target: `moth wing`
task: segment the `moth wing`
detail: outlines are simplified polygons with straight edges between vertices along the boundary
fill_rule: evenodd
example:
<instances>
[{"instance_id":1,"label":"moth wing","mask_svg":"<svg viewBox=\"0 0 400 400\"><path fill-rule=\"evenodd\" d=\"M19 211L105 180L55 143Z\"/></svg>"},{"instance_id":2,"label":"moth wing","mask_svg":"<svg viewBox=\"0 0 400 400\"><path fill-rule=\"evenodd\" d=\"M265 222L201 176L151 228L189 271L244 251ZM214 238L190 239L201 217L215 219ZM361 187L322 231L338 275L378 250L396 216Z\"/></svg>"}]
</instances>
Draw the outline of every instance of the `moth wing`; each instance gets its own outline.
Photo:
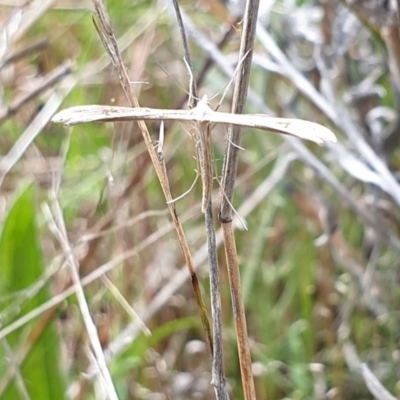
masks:
<instances>
[{"instance_id":1,"label":"moth wing","mask_svg":"<svg viewBox=\"0 0 400 400\"><path fill-rule=\"evenodd\" d=\"M190 110L169 110L146 108L139 107L135 108L129 107L107 106L101 105L86 105L73 107L63 110L53 116L52 121L56 123L62 123L65 125L73 125L91 122L114 122L123 121L146 120L168 120L187 121L192 119Z\"/></svg>"},{"instance_id":2,"label":"moth wing","mask_svg":"<svg viewBox=\"0 0 400 400\"><path fill-rule=\"evenodd\" d=\"M314 142L318 144L322 144L326 142L335 142L337 141L336 137L332 131L324 126L317 123L305 120L293 118L277 118L264 115L244 114L240 114L218 113L216 112L209 116L211 122L230 124L246 127L251 127L276 133L285 134Z\"/></svg>"},{"instance_id":3,"label":"moth wing","mask_svg":"<svg viewBox=\"0 0 400 400\"><path fill-rule=\"evenodd\" d=\"M132 116L132 112L137 113L134 108L93 105L87 105L85 106L78 106L65 109L59 112L52 117L52 122L58 123L62 123L65 125L74 125L83 123L94 122L126 120L130 116Z\"/></svg>"}]
</instances>

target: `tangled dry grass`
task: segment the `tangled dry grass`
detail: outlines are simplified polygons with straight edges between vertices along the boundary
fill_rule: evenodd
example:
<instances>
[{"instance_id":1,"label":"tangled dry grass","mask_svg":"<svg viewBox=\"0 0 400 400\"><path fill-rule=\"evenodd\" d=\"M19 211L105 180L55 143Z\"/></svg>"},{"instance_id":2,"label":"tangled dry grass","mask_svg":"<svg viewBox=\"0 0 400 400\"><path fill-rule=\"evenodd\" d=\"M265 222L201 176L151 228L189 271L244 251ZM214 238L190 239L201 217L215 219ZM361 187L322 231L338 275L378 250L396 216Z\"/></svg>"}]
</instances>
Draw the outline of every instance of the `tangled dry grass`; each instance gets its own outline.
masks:
<instances>
[{"instance_id":1,"label":"tangled dry grass","mask_svg":"<svg viewBox=\"0 0 400 400\"><path fill-rule=\"evenodd\" d=\"M42 1L23 3L0 1L1 30L0 57L1 96L0 175L1 222L0 245L0 399L105 399L206 399L223 396L210 383L214 370L186 265L196 270L206 308L211 314L207 242L219 267L222 327L220 340L224 369L219 383L230 398L284 399L394 399L399 395L398 304L400 187L398 183L400 72L399 10L396 1L290 1L260 2L245 112L307 120L324 125L335 133L339 142L320 147L293 138L246 130L241 139L232 206L247 228L234 216L235 241L239 263L252 373L243 378L237 353L237 315L232 312L230 284L220 220L209 216L207 229L201 211L202 189L198 181L189 192L199 168L189 126L166 121L162 149L159 145L159 122L149 122L147 149L138 125L132 122L81 125L69 129L49 122L60 108L91 104L130 106L136 97L141 106L162 109L186 109L190 83L174 9L168 1L150 2L108 1L107 6L121 64L107 54L91 20L94 14L92 1ZM236 89L225 90L237 73L243 14L236 14L232 3L201 0L180 5L191 54L193 75L200 96L207 94L213 108L223 99L220 109L229 113ZM211 134L213 167L213 210L216 214L228 128L217 125ZM166 204L166 189L172 198L188 193L174 203ZM210 243L210 225L216 229L215 244ZM121 70L126 67L126 78L121 89ZM161 187L155 175L167 179ZM188 256L182 249L182 239L187 245Z\"/></svg>"}]
</instances>

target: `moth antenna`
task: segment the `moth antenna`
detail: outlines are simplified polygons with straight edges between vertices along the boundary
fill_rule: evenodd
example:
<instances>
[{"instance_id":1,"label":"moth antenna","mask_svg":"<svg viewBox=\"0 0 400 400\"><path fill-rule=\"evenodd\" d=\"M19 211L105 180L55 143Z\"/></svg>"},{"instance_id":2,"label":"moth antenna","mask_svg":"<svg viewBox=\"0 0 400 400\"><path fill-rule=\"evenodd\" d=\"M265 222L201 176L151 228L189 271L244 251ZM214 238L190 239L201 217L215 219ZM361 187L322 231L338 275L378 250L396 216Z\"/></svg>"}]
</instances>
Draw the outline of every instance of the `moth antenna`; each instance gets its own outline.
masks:
<instances>
[{"instance_id":1,"label":"moth antenna","mask_svg":"<svg viewBox=\"0 0 400 400\"><path fill-rule=\"evenodd\" d=\"M180 85L166 69L157 61L156 63L160 68L168 77L177 88L188 95L189 96L190 94L184 87Z\"/></svg>"},{"instance_id":2,"label":"moth antenna","mask_svg":"<svg viewBox=\"0 0 400 400\"><path fill-rule=\"evenodd\" d=\"M189 86L188 103L189 109L193 103L194 104L193 100L194 98L193 90L194 84L194 77L193 72L185 56L183 59L183 60L185 64L188 76L189 76ZM200 99L196 98L197 101Z\"/></svg>"}]
</instances>

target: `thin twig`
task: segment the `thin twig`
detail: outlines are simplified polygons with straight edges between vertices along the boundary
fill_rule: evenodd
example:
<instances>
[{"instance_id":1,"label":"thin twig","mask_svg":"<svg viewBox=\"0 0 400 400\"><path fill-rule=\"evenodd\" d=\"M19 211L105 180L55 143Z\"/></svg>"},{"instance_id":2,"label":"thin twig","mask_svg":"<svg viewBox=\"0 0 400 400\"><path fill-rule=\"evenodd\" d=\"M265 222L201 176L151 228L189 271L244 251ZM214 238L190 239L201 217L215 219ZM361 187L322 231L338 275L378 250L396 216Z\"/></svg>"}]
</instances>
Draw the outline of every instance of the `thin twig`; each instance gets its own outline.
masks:
<instances>
[{"instance_id":1,"label":"thin twig","mask_svg":"<svg viewBox=\"0 0 400 400\"><path fill-rule=\"evenodd\" d=\"M188 66L188 73L191 74L189 93L190 93L189 100L189 108L194 108L196 105L198 97L197 91L196 80L192 78L194 77L193 72L193 65L189 48L189 46L185 29L180 9L179 5L177 0L173 0L173 4L180 32L184 53L184 58Z\"/></svg>"},{"instance_id":2,"label":"thin twig","mask_svg":"<svg viewBox=\"0 0 400 400\"><path fill-rule=\"evenodd\" d=\"M196 77L196 87L200 86L204 80L208 71L213 65L215 63L212 57L208 57L201 68ZM235 26L239 19L238 19L232 24L230 24L226 31L223 34L220 40L217 45L219 49L223 48L230 40L234 32L236 32ZM188 96L185 94L177 103L175 108L179 109L182 108Z\"/></svg>"},{"instance_id":3,"label":"thin twig","mask_svg":"<svg viewBox=\"0 0 400 400\"><path fill-rule=\"evenodd\" d=\"M0 381L0 396L2 396L10 381L14 380L20 396L22 400L31 400L23 378L20 367L28 352L26 348L27 347L26 343L19 347L17 354L13 353L13 350L6 339L3 339L1 345L8 362L8 370L2 372L2 378Z\"/></svg>"},{"instance_id":4,"label":"thin twig","mask_svg":"<svg viewBox=\"0 0 400 400\"><path fill-rule=\"evenodd\" d=\"M246 6L243 24L243 28L239 56L239 62L242 63L240 72L235 83L233 98L232 108L231 112L235 114L242 114L245 106L249 84L250 70L252 62L253 46L254 41L259 4L259 0L248 0ZM232 203L234 185L236 177L236 171L239 151L237 146L240 146L240 127L231 126L228 130L228 139L224 157L221 193L224 192L227 199ZM220 206L219 217L222 222L229 221L232 216L232 209L228 203L221 194L220 199Z\"/></svg>"},{"instance_id":5,"label":"thin twig","mask_svg":"<svg viewBox=\"0 0 400 400\"><path fill-rule=\"evenodd\" d=\"M341 322L338 329L338 338L343 341L342 350L345 361L349 369L354 373L361 376L364 381L367 388L374 397L379 400L397 400L382 384L367 364L361 361L356 349L356 347L350 339L349 339L351 331L349 321L351 314L356 302L356 294L354 290L351 291L349 291L350 297L347 301L341 313Z\"/></svg>"},{"instance_id":6,"label":"thin twig","mask_svg":"<svg viewBox=\"0 0 400 400\"><path fill-rule=\"evenodd\" d=\"M26 32L33 26L35 22L39 20L45 12L49 10L56 2L56 0L44 0L42 1L37 1L25 2L26 6L24 5L21 7L22 11L22 18L17 30L13 36L11 43L15 43L25 36Z\"/></svg>"},{"instance_id":7,"label":"thin twig","mask_svg":"<svg viewBox=\"0 0 400 400\"><path fill-rule=\"evenodd\" d=\"M58 202L56 193L51 193L53 212L52 219L54 223L50 225L62 248L66 259L70 268L70 272L72 280L76 289L76 293L80 309L88 335L88 338L95 355L95 360L102 378L101 381L106 391L108 398L112 400L119 400L109 372L95 324L94 323L90 313L89 307L87 303L79 275L79 264L74 254L68 238L64 220L59 202Z\"/></svg>"},{"instance_id":8,"label":"thin twig","mask_svg":"<svg viewBox=\"0 0 400 400\"><path fill-rule=\"evenodd\" d=\"M0 162L0 188L2 185L5 177L22 156L26 150L34 140L42 131L42 130L50 120L62 102L62 98L57 93L53 93L49 98L43 108L38 113L26 129L20 136L6 155Z\"/></svg>"},{"instance_id":9,"label":"thin twig","mask_svg":"<svg viewBox=\"0 0 400 400\"><path fill-rule=\"evenodd\" d=\"M49 45L49 41L48 38L41 38L43 39L38 39L33 42L30 43L21 49L17 50L0 61L0 69L4 68L7 65L19 59L27 56L34 52L39 51L46 49Z\"/></svg>"},{"instance_id":10,"label":"thin twig","mask_svg":"<svg viewBox=\"0 0 400 400\"><path fill-rule=\"evenodd\" d=\"M72 63L68 60L67 62L59 66L52 71L44 77L42 81L31 91L27 94L21 96L17 98L8 106L0 110L0 123L12 116L22 107L28 102L32 100L43 92L68 75L72 72Z\"/></svg>"},{"instance_id":11,"label":"thin twig","mask_svg":"<svg viewBox=\"0 0 400 400\"><path fill-rule=\"evenodd\" d=\"M211 196L213 177L211 154L210 132L211 128L210 123L197 123L194 129L196 129L195 135L198 145L196 146L201 172L203 188L202 201L202 212L205 213L205 222L207 238L207 243L208 259L210 267L209 275L210 283L211 308L212 320L212 383L214 387L217 400L227 400L229 397L226 391L225 379L223 365L222 324L221 298L218 261L212 210L212 200ZM193 70L193 65L190 52L185 28L177 0L173 0L175 10L184 50L184 58L190 78L189 83L190 83L189 108L194 108L197 104L198 95Z\"/></svg>"},{"instance_id":12,"label":"thin twig","mask_svg":"<svg viewBox=\"0 0 400 400\"><path fill-rule=\"evenodd\" d=\"M220 202L219 219L222 223L226 259L231 292L238 349L244 396L246 400L256 400L255 389L251 366L251 359L248 341L247 327L240 281L240 277L232 218L232 210L231 206L235 181L240 143L240 127L231 125L228 129L227 142L224 158L221 190L220 191ZM259 4L259 0L248 0L246 4L239 56L239 61L243 61L240 72L235 83L232 107L232 113L237 114L243 113L247 97L253 48Z\"/></svg>"}]
</instances>

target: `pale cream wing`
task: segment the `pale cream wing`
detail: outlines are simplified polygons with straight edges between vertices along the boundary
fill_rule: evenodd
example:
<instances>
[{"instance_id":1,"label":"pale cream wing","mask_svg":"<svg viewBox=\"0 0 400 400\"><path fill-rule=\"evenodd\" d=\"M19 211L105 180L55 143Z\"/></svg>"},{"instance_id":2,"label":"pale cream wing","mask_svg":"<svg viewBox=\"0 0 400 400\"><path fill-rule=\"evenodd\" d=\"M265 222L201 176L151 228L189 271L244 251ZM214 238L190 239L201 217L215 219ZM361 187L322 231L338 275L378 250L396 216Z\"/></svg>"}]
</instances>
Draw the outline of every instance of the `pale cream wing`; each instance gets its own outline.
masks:
<instances>
[{"instance_id":1,"label":"pale cream wing","mask_svg":"<svg viewBox=\"0 0 400 400\"><path fill-rule=\"evenodd\" d=\"M89 105L73 107L63 110L51 118L53 122L69 125L92 122L122 121L139 120L163 120L192 121L231 124L246 127L251 127L278 133L286 134L315 142L319 144L329 141L336 142L336 137L331 130L319 124L309 121L291 118L276 118L263 115L241 114L235 114L216 112L205 106L191 110L168 110L144 108L134 108L96 105Z\"/></svg>"},{"instance_id":2,"label":"pale cream wing","mask_svg":"<svg viewBox=\"0 0 400 400\"><path fill-rule=\"evenodd\" d=\"M85 106L78 106L65 109L54 115L52 121L56 123L62 123L65 125L73 125L91 122L110 122L138 120L177 120L184 121L191 120L190 111L186 110L168 110L145 108L137 108L97 105L87 105Z\"/></svg>"},{"instance_id":3,"label":"pale cream wing","mask_svg":"<svg viewBox=\"0 0 400 400\"><path fill-rule=\"evenodd\" d=\"M305 120L290 118L276 118L263 115L244 114L240 115L239 114L219 113L216 112L208 115L210 122L216 122L241 126L246 127L251 127L283 134L285 134L312 141L316 143L321 144L328 141L333 142L337 141L336 137L331 130L317 123Z\"/></svg>"}]
</instances>

